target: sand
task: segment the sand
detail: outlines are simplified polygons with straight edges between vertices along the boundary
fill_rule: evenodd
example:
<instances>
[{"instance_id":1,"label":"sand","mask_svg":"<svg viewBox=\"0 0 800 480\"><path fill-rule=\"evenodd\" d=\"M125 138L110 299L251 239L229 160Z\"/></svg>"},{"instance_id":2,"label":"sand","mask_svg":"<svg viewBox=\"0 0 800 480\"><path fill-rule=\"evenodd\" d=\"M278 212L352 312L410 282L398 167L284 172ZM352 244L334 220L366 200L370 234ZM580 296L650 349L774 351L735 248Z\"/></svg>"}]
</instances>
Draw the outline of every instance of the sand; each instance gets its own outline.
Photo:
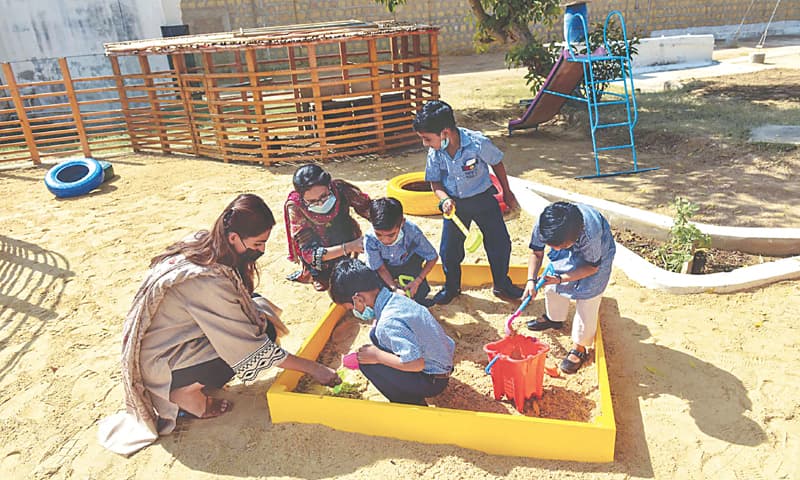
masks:
<instances>
[{"instance_id":1,"label":"sand","mask_svg":"<svg viewBox=\"0 0 800 480\"><path fill-rule=\"evenodd\" d=\"M197 229L208 227L235 194L246 191L261 194L280 218L282 202L290 188L293 166L260 167L175 156L127 155L113 159L118 178L91 195L71 200L55 200L43 186L44 168L0 170L0 196L5 199L0 214L0 468L3 478L24 479L55 478L299 478L548 479L581 478L800 478L800 403L796 394L800 379L800 330L796 317L800 307L800 282L781 282L750 291L731 294L672 295L639 287L616 270L600 307L617 429L615 463L591 464L493 456L452 446L437 446L338 432L318 425L271 424L265 394L277 370L246 386L235 381L221 394L235 403L233 411L218 419L184 422L177 432L129 458L114 455L96 444L97 421L122 408L119 366L121 324L150 259L170 243ZM291 333L282 344L291 351L296 350L328 307L329 297L283 279L296 267L286 260L285 229L279 222L260 261L262 276L258 290L281 306ZM566 187L578 183L559 174L547 154L573 148L585 151L586 141L563 143L555 133L502 141L512 173ZM327 165L335 177L351 179L372 195L382 195L387 180L400 173L422 169L424 153L418 150L399 154L356 159ZM590 183L580 188L605 194L617 183L630 186L617 195L626 196L644 184L650 190L635 202L667 206L673 194L655 187L664 175L664 155L659 176ZM721 192L734 198L720 207L745 206L743 217L763 201L754 191L757 179L744 170L735 172L742 181ZM525 264L532 219L520 213L508 221L512 239L512 264ZM769 222L781 213L797 227L797 197L772 191L763 206L771 215L754 217L753 223ZM440 227L438 219L414 219L437 245ZM501 77L501 73L484 72L483 82ZM481 250L467 260L486 262ZM532 148L546 157L528 156Z\"/></svg>"}]
</instances>

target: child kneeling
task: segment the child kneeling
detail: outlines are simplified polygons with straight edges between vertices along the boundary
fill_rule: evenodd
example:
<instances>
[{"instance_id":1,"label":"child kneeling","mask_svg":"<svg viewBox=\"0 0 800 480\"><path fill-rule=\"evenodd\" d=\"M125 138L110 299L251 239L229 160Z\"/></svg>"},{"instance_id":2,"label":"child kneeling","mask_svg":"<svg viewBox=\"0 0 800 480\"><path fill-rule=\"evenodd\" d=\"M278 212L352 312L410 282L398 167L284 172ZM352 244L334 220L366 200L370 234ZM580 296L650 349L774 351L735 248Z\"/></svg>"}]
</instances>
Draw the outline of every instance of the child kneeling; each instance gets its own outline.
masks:
<instances>
[{"instance_id":1,"label":"child kneeling","mask_svg":"<svg viewBox=\"0 0 800 480\"><path fill-rule=\"evenodd\" d=\"M425 399L440 394L448 384L453 365L455 342L449 337L427 309L404 295L393 293L384 286L378 275L359 260L347 258L337 263L331 276L330 295L334 302L352 310L356 317L365 321L375 321L370 332L371 345L364 345L358 351L359 368L369 381L391 402L421 405L427 405Z\"/></svg>"},{"instance_id":2,"label":"child kneeling","mask_svg":"<svg viewBox=\"0 0 800 480\"><path fill-rule=\"evenodd\" d=\"M438 254L419 227L404 217L402 204L393 197L373 199L370 206L370 219L373 229L364 235L364 248L366 255L366 264L376 272L390 290L402 293L407 291L409 296L424 306L432 306L426 297L431 290L426 278L438 260ZM412 277L411 281L405 285L399 279L404 276Z\"/></svg>"}]
</instances>

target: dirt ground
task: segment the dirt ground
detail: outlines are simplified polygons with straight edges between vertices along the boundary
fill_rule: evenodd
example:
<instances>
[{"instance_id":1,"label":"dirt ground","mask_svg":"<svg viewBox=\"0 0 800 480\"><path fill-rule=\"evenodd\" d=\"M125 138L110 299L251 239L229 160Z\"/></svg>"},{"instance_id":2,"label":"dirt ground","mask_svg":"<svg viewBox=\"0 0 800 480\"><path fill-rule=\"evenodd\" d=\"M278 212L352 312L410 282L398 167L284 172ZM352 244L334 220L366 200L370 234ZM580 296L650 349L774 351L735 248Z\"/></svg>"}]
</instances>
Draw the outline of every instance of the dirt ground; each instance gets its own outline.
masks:
<instances>
[{"instance_id":1,"label":"dirt ground","mask_svg":"<svg viewBox=\"0 0 800 480\"><path fill-rule=\"evenodd\" d=\"M5 478L347 478L526 479L603 478L800 478L800 405L796 393L800 380L800 329L794 317L800 309L800 282L786 281L750 291L731 294L672 295L639 287L616 270L600 307L617 428L615 461L609 465L493 456L452 446L437 446L338 432L317 425L271 424L265 394L276 372L269 372L247 386L234 381L222 395L236 403L233 411L218 419L186 422L177 432L127 459L107 452L96 443L96 422L122 408L119 366L121 324L150 258L178 238L209 225L239 191L261 194L279 217L295 166L261 167L174 156L126 155L112 159L119 177L86 197L56 201L43 186L44 168L0 170L0 196L6 199L0 213L0 470ZM459 118L467 126L485 129L505 152L510 174L572 190L663 212L676 193L707 207L704 220L720 224L800 227L798 200L798 153L714 139L680 142L672 135L643 132L640 141L642 166L661 165L661 170L640 175L581 181L571 177L591 170L589 141L579 130L558 125L511 137L501 135L516 96L481 114L476 104L495 97L475 89L523 89L519 75L488 64L473 63L473 73L441 77L448 100L464 109ZM280 221L259 264L263 274L258 290L284 309L284 319L291 331L283 346L296 351L329 305L329 297L283 279L295 267L286 260L285 229ZM424 152L414 151L328 164L332 175L355 182L371 195L383 195L387 181L397 174L423 169ZM522 212L508 219L514 265L525 263L532 219ZM741 79L722 79L720 86L767 85L772 72ZM415 218L436 245L440 237L439 219ZM508 305L500 301L484 306L488 313L508 314ZM481 250L467 260L486 262ZM543 311L538 299L528 313Z\"/></svg>"}]
</instances>

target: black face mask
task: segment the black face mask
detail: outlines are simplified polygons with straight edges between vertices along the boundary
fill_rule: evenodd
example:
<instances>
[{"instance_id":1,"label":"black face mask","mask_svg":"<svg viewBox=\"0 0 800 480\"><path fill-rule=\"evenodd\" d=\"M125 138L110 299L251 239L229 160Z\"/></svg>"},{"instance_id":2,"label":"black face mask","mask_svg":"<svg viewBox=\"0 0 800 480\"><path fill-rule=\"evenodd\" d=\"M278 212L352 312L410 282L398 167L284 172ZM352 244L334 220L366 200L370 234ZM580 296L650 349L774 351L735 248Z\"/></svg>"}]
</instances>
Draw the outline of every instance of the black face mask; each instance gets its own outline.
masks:
<instances>
[{"instance_id":1,"label":"black face mask","mask_svg":"<svg viewBox=\"0 0 800 480\"><path fill-rule=\"evenodd\" d=\"M240 242L245 249L244 253L240 254L240 257L244 263L255 263L257 259L259 259L264 253L262 251L250 248L245 245L240 236Z\"/></svg>"}]
</instances>

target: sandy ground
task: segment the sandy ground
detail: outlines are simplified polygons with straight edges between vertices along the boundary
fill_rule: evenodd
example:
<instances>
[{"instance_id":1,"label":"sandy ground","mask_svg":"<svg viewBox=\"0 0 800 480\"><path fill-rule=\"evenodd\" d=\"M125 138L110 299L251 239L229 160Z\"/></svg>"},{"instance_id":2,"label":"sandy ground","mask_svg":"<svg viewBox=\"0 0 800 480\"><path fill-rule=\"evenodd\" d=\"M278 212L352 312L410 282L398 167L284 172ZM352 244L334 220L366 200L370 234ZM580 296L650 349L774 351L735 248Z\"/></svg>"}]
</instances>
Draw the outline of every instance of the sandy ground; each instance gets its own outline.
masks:
<instances>
[{"instance_id":1,"label":"sandy ground","mask_svg":"<svg viewBox=\"0 0 800 480\"><path fill-rule=\"evenodd\" d=\"M235 382L222 394L236 403L233 411L219 419L187 422L174 434L128 459L106 452L95 440L97 421L121 408L122 396L118 366L121 324L150 257L186 234L209 225L236 192L252 191L263 196L279 217L294 166L259 167L172 156L127 155L113 159L118 178L87 197L56 201L43 186L44 169L0 170L0 196L6 199L0 213L0 470L5 478L307 478L561 479L566 478L800 478L800 404L795 394L800 383L800 329L794 317L800 309L800 282L783 282L740 294L675 296L642 288L615 271L601 307L617 427L615 463L587 464L494 456L450 446L435 446L339 432L315 425L271 424L264 394L275 376L272 371L248 386ZM295 268L286 260L285 230L279 223L260 262L263 273L259 290L285 309L284 319L292 331L284 344L291 352L299 346L330 303L327 296L283 279ZM614 197L624 183L594 181L582 183L566 179L547 159L531 159L530 149L584 156L586 139L567 144L551 133L515 140L497 139L508 155L509 171L522 177L549 179L551 184L584 189ZM420 150L328 165L334 176L353 180L373 196L383 194L387 180L399 173L421 169L425 158ZM764 199L748 190L759 179L742 170L728 188L734 202L780 213L799 226L796 196L788 189ZM512 263L524 264L532 219L520 213L507 221L513 240ZM639 176L653 188L647 201L666 204L670 198L655 176ZM438 245L439 221L425 218L416 220ZM473 82L490 82L507 71L485 71ZM508 305L497 301L497 313L508 313ZM480 251L467 259L486 261ZM530 312L544 308L538 300Z\"/></svg>"}]
</instances>

